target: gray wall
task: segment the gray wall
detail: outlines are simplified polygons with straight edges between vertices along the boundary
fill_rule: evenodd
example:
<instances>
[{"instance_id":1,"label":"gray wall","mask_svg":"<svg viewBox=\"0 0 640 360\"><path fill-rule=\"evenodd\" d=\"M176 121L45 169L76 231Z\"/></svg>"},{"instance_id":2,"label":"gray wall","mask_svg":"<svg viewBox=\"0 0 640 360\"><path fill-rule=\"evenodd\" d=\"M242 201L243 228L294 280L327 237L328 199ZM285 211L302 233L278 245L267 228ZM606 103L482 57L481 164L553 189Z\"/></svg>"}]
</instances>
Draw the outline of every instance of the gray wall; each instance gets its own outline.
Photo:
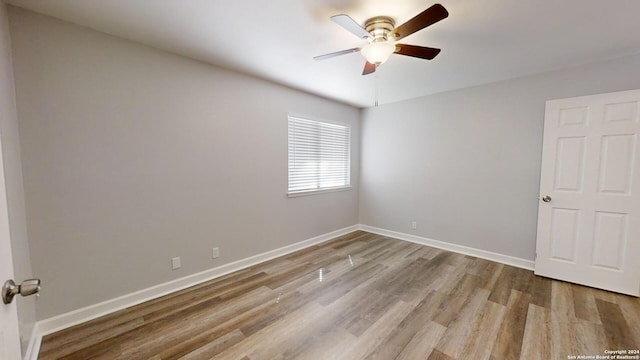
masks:
<instances>
[{"instance_id":1,"label":"gray wall","mask_svg":"<svg viewBox=\"0 0 640 360\"><path fill-rule=\"evenodd\" d=\"M535 249L538 195L545 100L640 88L640 56L633 56L539 75L439 94L364 110L361 127L361 144L360 223L368 225L533 260ZM419 222L416 230L411 229L411 220Z\"/></svg>"},{"instance_id":2,"label":"gray wall","mask_svg":"<svg viewBox=\"0 0 640 360\"><path fill-rule=\"evenodd\" d=\"M28 225L34 272L44 280L37 311L39 320L105 300L356 224L358 219L359 109L211 66L12 7L10 14ZM352 190L287 199L287 112L351 124L353 137ZM183 268L172 272L169 258L181 255ZM221 257L213 261L210 248L220 246Z\"/></svg>"},{"instance_id":3,"label":"gray wall","mask_svg":"<svg viewBox=\"0 0 640 360\"><path fill-rule=\"evenodd\" d=\"M9 218L9 223L14 269L14 277L17 282L32 277L30 257L26 223L19 139L11 53L11 45L6 4L0 1L0 132ZM23 353L29 341L35 321L35 297L24 298L18 297L17 302L22 349ZM5 279L0 279L4 283Z\"/></svg>"}]
</instances>

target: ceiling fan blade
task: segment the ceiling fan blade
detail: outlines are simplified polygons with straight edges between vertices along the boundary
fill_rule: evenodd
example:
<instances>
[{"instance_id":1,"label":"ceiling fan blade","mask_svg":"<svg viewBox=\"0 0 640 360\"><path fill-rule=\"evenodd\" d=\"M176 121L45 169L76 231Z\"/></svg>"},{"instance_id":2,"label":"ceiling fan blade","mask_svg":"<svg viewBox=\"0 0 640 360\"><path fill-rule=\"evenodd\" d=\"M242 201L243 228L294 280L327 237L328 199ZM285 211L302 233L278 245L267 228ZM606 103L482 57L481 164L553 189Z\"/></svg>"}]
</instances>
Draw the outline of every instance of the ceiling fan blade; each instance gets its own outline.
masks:
<instances>
[{"instance_id":1,"label":"ceiling fan blade","mask_svg":"<svg viewBox=\"0 0 640 360\"><path fill-rule=\"evenodd\" d=\"M317 56L314 57L315 60L323 60L334 57L351 53L360 51L362 49L358 48L351 48L353 49L348 49L336 52L326 54Z\"/></svg>"},{"instance_id":2,"label":"ceiling fan blade","mask_svg":"<svg viewBox=\"0 0 640 360\"><path fill-rule=\"evenodd\" d=\"M433 24L449 16L448 12L441 4L435 4L424 11L401 25L394 29L395 40L401 39Z\"/></svg>"},{"instance_id":3,"label":"ceiling fan blade","mask_svg":"<svg viewBox=\"0 0 640 360\"><path fill-rule=\"evenodd\" d=\"M370 33L365 30L365 29L349 16L345 14L336 15L329 18L334 22L360 38L365 39L370 38Z\"/></svg>"},{"instance_id":4,"label":"ceiling fan blade","mask_svg":"<svg viewBox=\"0 0 640 360\"><path fill-rule=\"evenodd\" d=\"M430 60L436 57L440 53L441 49L426 47L402 44L396 44L396 48L395 53L408 56Z\"/></svg>"},{"instance_id":5,"label":"ceiling fan blade","mask_svg":"<svg viewBox=\"0 0 640 360\"><path fill-rule=\"evenodd\" d=\"M365 64L362 75L366 75L372 73L376 71L376 65L368 62L368 60Z\"/></svg>"}]
</instances>

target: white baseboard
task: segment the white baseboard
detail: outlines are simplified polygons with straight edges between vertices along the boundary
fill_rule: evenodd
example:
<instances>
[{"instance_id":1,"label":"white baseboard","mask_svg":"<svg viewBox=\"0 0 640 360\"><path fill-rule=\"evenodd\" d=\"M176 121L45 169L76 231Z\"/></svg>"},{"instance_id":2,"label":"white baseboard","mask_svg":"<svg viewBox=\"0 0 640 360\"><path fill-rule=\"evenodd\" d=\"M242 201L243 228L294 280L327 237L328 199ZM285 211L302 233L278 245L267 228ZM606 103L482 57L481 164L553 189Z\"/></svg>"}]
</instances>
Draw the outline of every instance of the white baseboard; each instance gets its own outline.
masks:
<instances>
[{"instance_id":1,"label":"white baseboard","mask_svg":"<svg viewBox=\"0 0 640 360\"><path fill-rule=\"evenodd\" d=\"M37 360L42 337L69 327L88 321L122 309L136 305L216 278L284 255L331 240L359 229L358 224L327 233L302 241L240 260L164 283L99 303L39 321L35 324L33 333L24 360Z\"/></svg>"},{"instance_id":2,"label":"white baseboard","mask_svg":"<svg viewBox=\"0 0 640 360\"><path fill-rule=\"evenodd\" d=\"M360 224L359 227L360 230L394 238L419 244L463 254L485 259L513 266L529 270L534 270L534 262L529 260L470 247L431 239L414 235L379 228Z\"/></svg>"}]
</instances>

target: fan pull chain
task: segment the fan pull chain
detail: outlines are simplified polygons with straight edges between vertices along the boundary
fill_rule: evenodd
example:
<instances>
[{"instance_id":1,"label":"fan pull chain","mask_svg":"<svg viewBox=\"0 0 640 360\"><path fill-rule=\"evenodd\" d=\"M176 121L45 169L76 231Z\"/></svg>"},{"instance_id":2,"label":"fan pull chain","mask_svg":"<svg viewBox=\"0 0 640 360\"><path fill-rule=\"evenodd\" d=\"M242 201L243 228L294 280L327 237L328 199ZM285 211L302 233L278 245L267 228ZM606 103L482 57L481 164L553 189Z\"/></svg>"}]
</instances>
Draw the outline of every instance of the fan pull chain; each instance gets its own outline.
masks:
<instances>
[{"instance_id":1,"label":"fan pull chain","mask_svg":"<svg viewBox=\"0 0 640 360\"><path fill-rule=\"evenodd\" d=\"M379 101L379 76L377 70L375 73L375 107L378 107Z\"/></svg>"}]
</instances>

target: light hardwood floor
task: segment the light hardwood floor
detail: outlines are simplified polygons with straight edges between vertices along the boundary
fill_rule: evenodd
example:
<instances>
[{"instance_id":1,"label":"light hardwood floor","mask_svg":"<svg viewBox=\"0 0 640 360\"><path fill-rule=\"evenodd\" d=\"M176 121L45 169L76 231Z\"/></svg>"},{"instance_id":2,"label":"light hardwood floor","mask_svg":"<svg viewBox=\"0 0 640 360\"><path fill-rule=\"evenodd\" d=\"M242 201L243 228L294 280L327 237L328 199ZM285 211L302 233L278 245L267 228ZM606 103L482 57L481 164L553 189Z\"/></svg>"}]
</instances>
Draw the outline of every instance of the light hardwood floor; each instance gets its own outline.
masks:
<instances>
[{"instance_id":1,"label":"light hardwood floor","mask_svg":"<svg viewBox=\"0 0 640 360\"><path fill-rule=\"evenodd\" d=\"M569 355L603 355L605 350L632 350L640 348L640 299L534 276L530 271L364 232L358 231L332 241L297 252L161 298L44 337L39 359L234 359L519 359L567 359Z\"/></svg>"}]
</instances>

